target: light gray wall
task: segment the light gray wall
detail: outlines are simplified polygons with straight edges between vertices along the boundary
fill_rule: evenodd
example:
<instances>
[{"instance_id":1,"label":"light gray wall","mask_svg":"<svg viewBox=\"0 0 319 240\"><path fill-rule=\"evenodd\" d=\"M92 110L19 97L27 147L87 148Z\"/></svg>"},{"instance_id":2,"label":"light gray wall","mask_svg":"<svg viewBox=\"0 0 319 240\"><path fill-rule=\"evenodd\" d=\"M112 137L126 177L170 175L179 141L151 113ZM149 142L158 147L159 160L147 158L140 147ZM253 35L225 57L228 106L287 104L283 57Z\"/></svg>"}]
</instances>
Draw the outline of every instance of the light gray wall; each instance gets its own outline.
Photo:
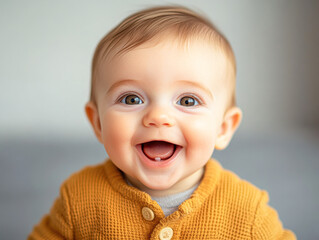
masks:
<instances>
[{"instance_id":1,"label":"light gray wall","mask_svg":"<svg viewBox=\"0 0 319 240\"><path fill-rule=\"evenodd\" d=\"M84 114L83 107L89 95L90 67L93 51L100 38L127 15L139 9L156 4L175 3L182 4L184 1L149 1L145 0L133 1L34 1L1 1L0 14L0 27L1 31L0 46L0 109L0 136L27 135L63 135L70 138L92 136L91 131ZM319 89L319 49L317 45L319 41L319 26L318 1L228 1L187 1L186 5L207 15L226 35L234 48L238 64L238 102L244 112L244 121L239 131L247 133L266 132L273 130L319 125L319 98L317 93Z\"/></svg>"},{"instance_id":2,"label":"light gray wall","mask_svg":"<svg viewBox=\"0 0 319 240\"><path fill-rule=\"evenodd\" d=\"M238 102L244 113L243 123L231 144L226 150L214 154L224 167L233 171L243 178L268 191L270 196L270 205L276 209L285 227L293 229L300 239L319 239L319 229L315 226L319 221L319 186L319 133L319 83L318 79L319 73L319 1L276 0L268 1L243 0L239 1L191 0L186 1L134 0L108 1L104 0L78 1L9 0L0 2L0 187L0 239L24 239L31 229L50 208L58 192L59 186L71 174L87 165L101 163L106 156L103 147L98 144L85 117L83 107L89 96L91 58L96 45L103 35L128 15L144 7L168 3L184 4L207 15L226 34L234 49L238 64Z\"/></svg>"}]
</instances>

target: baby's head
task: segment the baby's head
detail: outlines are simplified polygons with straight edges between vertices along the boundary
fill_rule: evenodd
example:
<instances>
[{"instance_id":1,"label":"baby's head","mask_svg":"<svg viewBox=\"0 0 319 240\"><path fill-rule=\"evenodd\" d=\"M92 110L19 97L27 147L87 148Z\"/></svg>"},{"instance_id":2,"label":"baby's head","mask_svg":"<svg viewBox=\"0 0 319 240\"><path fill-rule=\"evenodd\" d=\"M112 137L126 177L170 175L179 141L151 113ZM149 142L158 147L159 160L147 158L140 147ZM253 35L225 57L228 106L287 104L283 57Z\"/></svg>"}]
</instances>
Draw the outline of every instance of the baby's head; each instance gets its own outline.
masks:
<instances>
[{"instance_id":1,"label":"baby's head","mask_svg":"<svg viewBox=\"0 0 319 240\"><path fill-rule=\"evenodd\" d=\"M86 104L86 112L98 139L104 146L111 160L134 185L146 191L164 192L164 194L179 192L191 187L199 181L203 173L203 168L215 149L223 149L227 146L240 122L242 114L235 102L235 85L236 67L234 54L226 38L206 19L187 9L180 7L159 7L141 11L127 18L103 38L98 45L93 58L92 73L91 100Z\"/></svg>"},{"instance_id":2,"label":"baby's head","mask_svg":"<svg viewBox=\"0 0 319 240\"><path fill-rule=\"evenodd\" d=\"M230 96L229 101L229 106L235 105L235 86L236 66L235 57L231 47L227 40L209 20L188 9L181 7L156 7L138 12L125 19L102 39L96 48L92 64L92 72L91 93L90 100L96 102L95 89L95 82L97 81L99 69L107 60L111 60L115 57L126 53L145 44L154 44L166 41L170 41L174 40L181 47L187 48L192 43L197 40L208 45L220 54L225 58L227 66L226 73L225 84L229 84L228 88Z\"/></svg>"}]
</instances>

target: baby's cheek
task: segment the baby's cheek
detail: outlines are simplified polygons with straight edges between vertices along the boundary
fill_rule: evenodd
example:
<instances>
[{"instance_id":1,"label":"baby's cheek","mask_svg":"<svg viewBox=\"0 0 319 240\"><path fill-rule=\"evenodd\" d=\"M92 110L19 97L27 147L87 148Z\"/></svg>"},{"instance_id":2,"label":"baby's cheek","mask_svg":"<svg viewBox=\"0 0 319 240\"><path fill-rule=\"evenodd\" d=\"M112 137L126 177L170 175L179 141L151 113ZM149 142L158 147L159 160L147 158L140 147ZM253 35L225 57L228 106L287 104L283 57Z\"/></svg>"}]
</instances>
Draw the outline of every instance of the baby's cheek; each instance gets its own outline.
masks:
<instances>
[{"instance_id":1,"label":"baby's cheek","mask_svg":"<svg viewBox=\"0 0 319 240\"><path fill-rule=\"evenodd\" d=\"M191 121L191 127L187 128L186 127L185 133L189 147L188 150L196 153L201 152L205 155L209 155L212 153L215 142L216 134L216 130L214 127L214 123L210 119L202 120L204 119L200 119L196 120Z\"/></svg>"},{"instance_id":2,"label":"baby's cheek","mask_svg":"<svg viewBox=\"0 0 319 240\"><path fill-rule=\"evenodd\" d=\"M109 148L109 146L112 146L112 148L120 148L125 144L130 141L132 134L133 128L132 123L126 115L126 117L116 113L111 113L113 114L106 114L104 117L103 122L103 135L104 145Z\"/></svg>"}]
</instances>

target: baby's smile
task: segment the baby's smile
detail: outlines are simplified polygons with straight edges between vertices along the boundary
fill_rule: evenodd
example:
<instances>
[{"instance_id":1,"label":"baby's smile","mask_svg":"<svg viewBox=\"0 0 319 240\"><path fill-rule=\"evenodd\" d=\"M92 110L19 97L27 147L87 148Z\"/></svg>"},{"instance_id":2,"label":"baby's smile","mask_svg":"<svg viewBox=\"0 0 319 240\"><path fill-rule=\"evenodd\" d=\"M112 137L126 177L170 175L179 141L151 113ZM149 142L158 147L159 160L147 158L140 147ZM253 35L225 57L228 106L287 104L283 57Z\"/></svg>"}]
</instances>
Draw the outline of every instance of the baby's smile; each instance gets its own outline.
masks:
<instances>
[{"instance_id":1,"label":"baby's smile","mask_svg":"<svg viewBox=\"0 0 319 240\"><path fill-rule=\"evenodd\" d=\"M175 160L178 155L178 153L182 150L182 146L167 141L161 140L155 140L153 141L146 142L139 144L137 144L136 147L138 154L139 157L143 164L147 166L148 167L157 167L155 168L167 166Z\"/></svg>"},{"instance_id":2,"label":"baby's smile","mask_svg":"<svg viewBox=\"0 0 319 240\"><path fill-rule=\"evenodd\" d=\"M176 145L165 141L150 141L152 142L147 142L142 144L142 150L145 155L152 160L158 161L165 160L169 159L174 153L176 149Z\"/></svg>"}]
</instances>

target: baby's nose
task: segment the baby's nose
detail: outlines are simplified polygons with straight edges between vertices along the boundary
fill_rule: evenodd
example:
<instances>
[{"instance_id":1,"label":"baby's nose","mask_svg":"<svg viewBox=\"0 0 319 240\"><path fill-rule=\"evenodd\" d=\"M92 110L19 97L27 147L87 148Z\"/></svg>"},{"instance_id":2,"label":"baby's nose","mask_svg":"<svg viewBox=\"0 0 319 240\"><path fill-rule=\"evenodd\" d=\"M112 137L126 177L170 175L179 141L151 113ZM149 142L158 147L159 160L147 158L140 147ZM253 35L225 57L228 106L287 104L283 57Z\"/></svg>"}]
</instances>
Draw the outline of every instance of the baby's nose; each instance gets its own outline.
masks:
<instances>
[{"instance_id":1,"label":"baby's nose","mask_svg":"<svg viewBox=\"0 0 319 240\"><path fill-rule=\"evenodd\" d=\"M172 115L167 108L161 107L150 107L150 108L143 118L143 125L146 127L160 127L164 126L171 127L175 125L176 123L175 119Z\"/></svg>"}]
</instances>

